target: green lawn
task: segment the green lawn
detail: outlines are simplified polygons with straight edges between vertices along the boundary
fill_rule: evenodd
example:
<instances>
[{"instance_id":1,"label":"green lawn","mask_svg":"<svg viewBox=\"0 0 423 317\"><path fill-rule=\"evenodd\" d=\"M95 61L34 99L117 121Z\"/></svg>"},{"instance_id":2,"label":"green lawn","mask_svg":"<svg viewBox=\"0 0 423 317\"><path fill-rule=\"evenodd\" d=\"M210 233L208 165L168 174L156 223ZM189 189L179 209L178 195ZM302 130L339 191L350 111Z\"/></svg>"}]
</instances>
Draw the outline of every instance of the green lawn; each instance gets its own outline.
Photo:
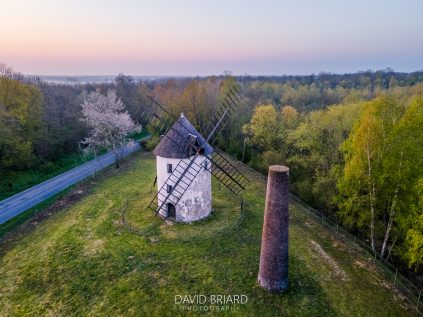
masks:
<instances>
[{"instance_id":1,"label":"green lawn","mask_svg":"<svg viewBox=\"0 0 423 317\"><path fill-rule=\"evenodd\" d=\"M229 311L208 313L213 315L258 316L410 316L417 314L393 288L372 268L371 261L361 258L346 248L317 223L307 219L295 206L291 206L289 290L282 294L268 293L256 285L258 267L265 187L262 182L250 175L252 181L244 195L245 213L240 215L239 201L213 183L214 212L208 219L197 223L168 225L146 208L152 196L151 187L154 177L155 163L151 153L137 153L128 160L118 172L110 168L97 178L86 182L87 196L54 214L23 234L17 235L1 245L0 264L0 316L182 316L187 314L182 305L174 305L175 295L245 294L249 298L247 304L231 306Z\"/></svg>"}]
</instances>

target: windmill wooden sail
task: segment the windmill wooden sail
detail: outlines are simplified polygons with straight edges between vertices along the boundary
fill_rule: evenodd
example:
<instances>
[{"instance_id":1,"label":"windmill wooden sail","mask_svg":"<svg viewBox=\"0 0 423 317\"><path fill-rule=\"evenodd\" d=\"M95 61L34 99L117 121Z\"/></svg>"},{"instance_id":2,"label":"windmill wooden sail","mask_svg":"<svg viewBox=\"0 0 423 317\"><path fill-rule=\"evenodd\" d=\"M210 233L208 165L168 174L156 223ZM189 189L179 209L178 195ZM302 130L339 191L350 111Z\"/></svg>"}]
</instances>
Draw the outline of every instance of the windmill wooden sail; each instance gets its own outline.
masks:
<instances>
[{"instance_id":1,"label":"windmill wooden sail","mask_svg":"<svg viewBox=\"0 0 423 317\"><path fill-rule=\"evenodd\" d=\"M169 148L184 149L192 151L189 161L181 159L172 172L153 198L148 207L161 216L166 215L164 211L167 203L177 204L202 169L203 167L197 163L197 158L201 155L205 155L212 166L208 170L211 174L234 194L238 195L244 190L248 180L240 171L223 156L211 147L216 137L222 130L229 121L230 117L239 105L241 101L241 96L234 86L229 91L207 126L202 135L195 130L187 120L175 119L163 106L150 97L146 97L147 105L143 118L144 125L163 135Z\"/></svg>"}]
</instances>

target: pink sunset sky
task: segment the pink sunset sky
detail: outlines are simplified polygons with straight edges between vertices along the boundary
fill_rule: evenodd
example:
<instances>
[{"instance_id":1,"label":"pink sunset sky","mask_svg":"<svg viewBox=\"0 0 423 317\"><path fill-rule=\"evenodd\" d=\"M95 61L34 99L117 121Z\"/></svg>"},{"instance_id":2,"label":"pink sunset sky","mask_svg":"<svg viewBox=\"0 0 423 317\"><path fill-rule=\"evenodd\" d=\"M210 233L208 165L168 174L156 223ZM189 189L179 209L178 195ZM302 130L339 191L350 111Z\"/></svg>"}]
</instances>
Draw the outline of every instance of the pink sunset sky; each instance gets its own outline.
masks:
<instances>
[{"instance_id":1,"label":"pink sunset sky","mask_svg":"<svg viewBox=\"0 0 423 317\"><path fill-rule=\"evenodd\" d=\"M1 0L0 21L0 61L28 74L49 75L112 75L122 72L135 75L201 75L220 74L227 69L236 74L268 75L317 73L322 71L344 72L391 67L398 71L423 70L423 2L418 0L390 1L375 0L339 1L332 0L314 1L239 1L206 1L182 0L178 1L86 0L63 1L41 0Z\"/></svg>"}]
</instances>

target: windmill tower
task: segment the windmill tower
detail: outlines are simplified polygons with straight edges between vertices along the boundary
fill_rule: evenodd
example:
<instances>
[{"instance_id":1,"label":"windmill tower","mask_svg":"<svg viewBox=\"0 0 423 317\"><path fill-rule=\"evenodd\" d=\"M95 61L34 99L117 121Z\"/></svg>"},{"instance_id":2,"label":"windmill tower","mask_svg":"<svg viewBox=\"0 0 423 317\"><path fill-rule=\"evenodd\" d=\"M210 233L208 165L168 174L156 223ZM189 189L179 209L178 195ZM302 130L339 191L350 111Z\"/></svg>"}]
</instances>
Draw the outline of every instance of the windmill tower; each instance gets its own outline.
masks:
<instances>
[{"instance_id":1,"label":"windmill tower","mask_svg":"<svg viewBox=\"0 0 423 317\"><path fill-rule=\"evenodd\" d=\"M180 117L177 121L162 139L153 152L156 156L157 178L158 191L166 184L165 188L167 193L172 192L175 182L173 179L166 183L167 180L181 160L187 166L190 162L191 158L195 155L196 151L200 144L204 144L202 154L195 157L193 165L201 167L197 175L180 199L176 204L170 199L165 201L163 197L159 197L158 201L159 205L164 203L165 208L161 209L159 213L164 217L174 219L179 222L189 222L199 220L208 216L212 210L211 175L209 171L211 164L208 156L213 152L212 148L204 139L183 114ZM173 140L179 137L185 138L185 144L177 145Z\"/></svg>"},{"instance_id":2,"label":"windmill tower","mask_svg":"<svg viewBox=\"0 0 423 317\"><path fill-rule=\"evenodd\" d=\"M234 86L227 94L213 116L204 131L200 134L183 115L177 120L161 105L148 95L144 100L144 111L141 115L141 121L144 127L148 127L164 137L155 150L157 158L157 175L158 191L148 206L156 214L166 219L175 216L175 220L188 222L206 217L211 212L211 182L205 172L209 173L213 176L235 195L239 195L244 190L248 180L242 173L223 156L215 150L212 146L215 139L229 121L230 117L239 105L241 97ZM205 198L201 197L202 193L204 188Z\"/></svg>"}]
</instances>

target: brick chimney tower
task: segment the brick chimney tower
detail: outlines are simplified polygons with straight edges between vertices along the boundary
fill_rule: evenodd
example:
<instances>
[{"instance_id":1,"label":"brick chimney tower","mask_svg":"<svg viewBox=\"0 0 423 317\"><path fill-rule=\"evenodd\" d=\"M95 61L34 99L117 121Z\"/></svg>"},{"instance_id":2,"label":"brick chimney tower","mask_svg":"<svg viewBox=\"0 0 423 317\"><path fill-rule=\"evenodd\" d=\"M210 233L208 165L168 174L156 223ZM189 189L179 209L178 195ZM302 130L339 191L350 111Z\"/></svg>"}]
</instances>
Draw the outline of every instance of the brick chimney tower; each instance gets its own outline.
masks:
<instances>
[{"instance_id":1,"label":"brick chimney tower","mask_svg":"<svg viewBox=\"0 0 423 317\"><path fill-rule=\"evenodd\" d=\"M289 175L289 167L278 165L269 166L263 228L258 279L259 286L271 291L280 292L284 290L288 287L288 239L289 209L288 205L289 199L288 183Z\"/></svg>"}]
</instances>

